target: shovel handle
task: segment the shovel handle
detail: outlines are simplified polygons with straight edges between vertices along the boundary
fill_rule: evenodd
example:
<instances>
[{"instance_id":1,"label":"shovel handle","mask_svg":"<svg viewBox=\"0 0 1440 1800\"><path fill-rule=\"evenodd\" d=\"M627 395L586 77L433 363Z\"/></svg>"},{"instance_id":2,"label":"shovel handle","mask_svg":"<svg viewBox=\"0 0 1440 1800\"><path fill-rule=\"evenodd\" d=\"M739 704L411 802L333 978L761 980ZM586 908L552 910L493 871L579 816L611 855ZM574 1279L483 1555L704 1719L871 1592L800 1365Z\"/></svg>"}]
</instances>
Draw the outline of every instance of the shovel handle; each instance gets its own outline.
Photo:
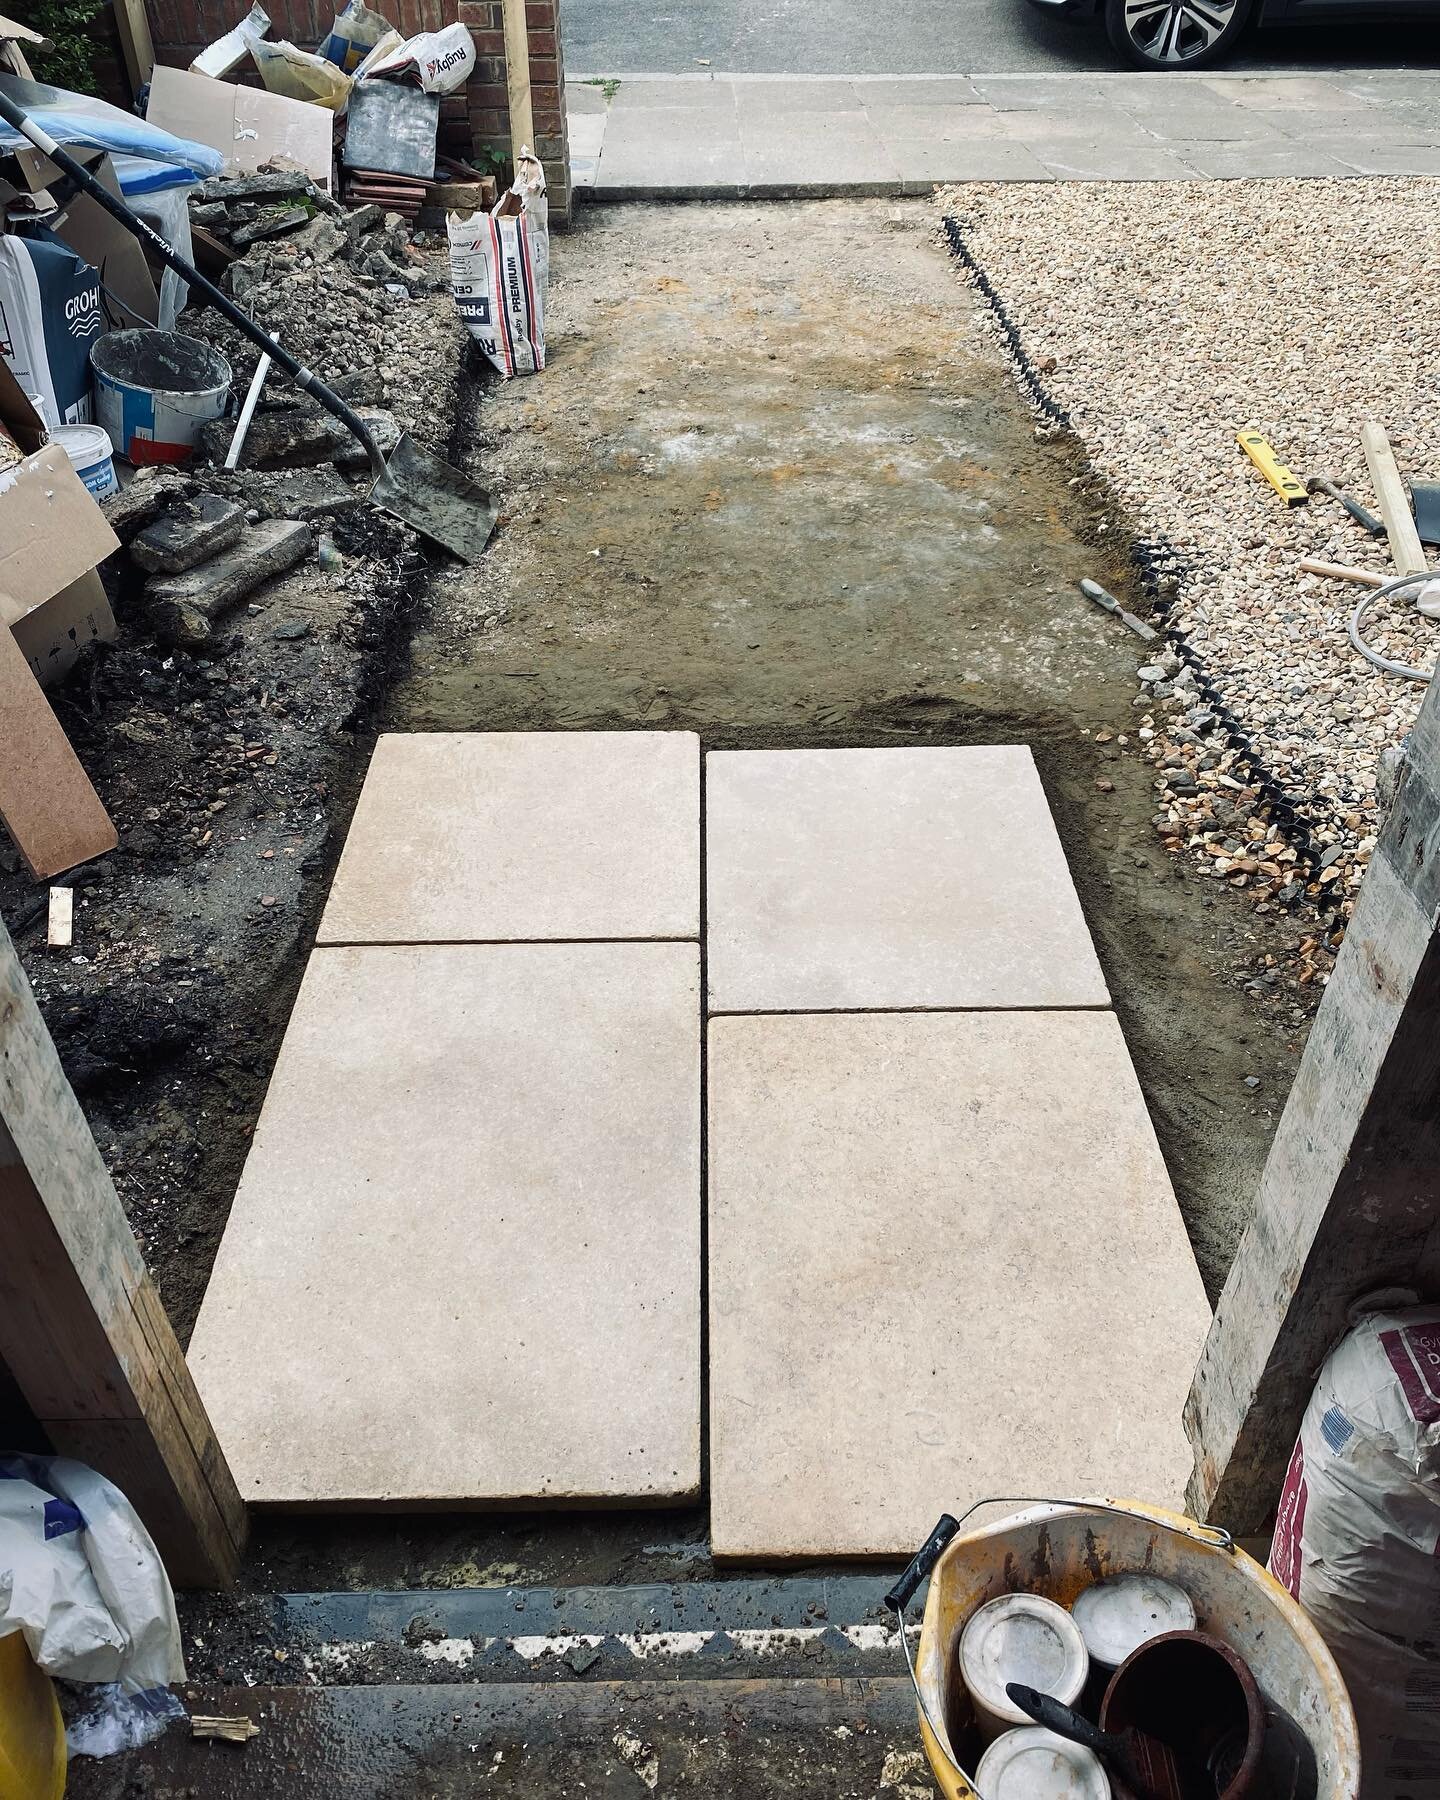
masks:
<instances>
[{"instance_id":1,"label":"shovel handle","mask_svg":"<svg viewBox=\"0 0 1440 1800\"><path fill-rule=\"evenodd\" d=\"M298 360L218 287L176 252L159 233L112 193L60 145L8 95L0 88L0 115L133 236L149 247L164 264L205 295L208 301L287 373L303 391L311 395L347 427L365 449L375 477L384 475L385 461L369 429L348 404Z\"/></svg>"}]
</instances>

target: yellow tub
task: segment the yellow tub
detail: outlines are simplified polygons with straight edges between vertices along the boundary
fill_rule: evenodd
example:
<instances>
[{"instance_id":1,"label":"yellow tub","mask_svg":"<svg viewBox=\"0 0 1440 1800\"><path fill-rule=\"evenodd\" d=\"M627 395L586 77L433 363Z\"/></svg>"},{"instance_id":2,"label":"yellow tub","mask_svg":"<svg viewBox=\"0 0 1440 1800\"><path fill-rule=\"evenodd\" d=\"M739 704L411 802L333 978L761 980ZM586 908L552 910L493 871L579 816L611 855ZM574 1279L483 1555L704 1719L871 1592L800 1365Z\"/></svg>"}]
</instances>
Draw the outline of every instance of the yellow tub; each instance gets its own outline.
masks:
<instances>
[{"instance_id":1,"label":"yellow tub","mask_svg":"<svg viewBox=\"0 0 1440 1800\"><path fill-rule=\"evenodd\" d=\"M66 1782L66 1749L63 1725L52 1682L33 1662L21 1633L15 1632L0 1638L0 1800L61 1800Z\"/></svg>"},{"instance_id":2,"label":"yellow tub","mask_svg":"<svg viewBox=\"0 0 1440 1800\"><path fill-rule=\"evenodd\" d=\"M1034 1591L1069 1607L1080 1592L1108 1574L1144 1569L1181 1584L1195 1603L1198 1628L1227 1642L1246 1659L1266 1696L1293 1718L1315 1749L1319 1800L1359 1800L1360 1756L1354 1714L1342 1678L1327 1647L1300 1607L1263 1567L1232 1544L1226 1534L1159 1508L1090 1499L1071 1503L1048 1502L953 1537L934 1564L914 1666L922 1738L937 1784L948 1800L983 1800L959 1765L953 1745L971 1723L969 1700L958 1674L956 1647L964 1624L979 1605L1008 1591Z\"/></svg>"}]
</instances>

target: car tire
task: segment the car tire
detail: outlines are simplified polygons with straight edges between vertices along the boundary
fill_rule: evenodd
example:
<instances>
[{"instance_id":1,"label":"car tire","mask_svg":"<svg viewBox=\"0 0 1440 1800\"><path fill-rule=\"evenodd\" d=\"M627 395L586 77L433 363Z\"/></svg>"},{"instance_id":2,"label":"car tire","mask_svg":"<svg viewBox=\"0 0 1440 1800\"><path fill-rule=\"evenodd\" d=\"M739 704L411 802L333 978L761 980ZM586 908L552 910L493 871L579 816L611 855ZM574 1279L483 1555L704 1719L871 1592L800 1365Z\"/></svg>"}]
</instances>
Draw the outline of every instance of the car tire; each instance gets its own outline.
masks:
<instances>
[{"instance_id":1,"label":"car tire","mask_svg":"<svg viewBox=\"0 0 1440 1800\"><path fill-rule=\"evenodd\" d=\"M1188 70L1211 65L1230 54L1249 17L1252 0L1105 0L1104 13L1107 33L1113 48L1132 66L1155 71Z\"/></svg>"}]
</instances>

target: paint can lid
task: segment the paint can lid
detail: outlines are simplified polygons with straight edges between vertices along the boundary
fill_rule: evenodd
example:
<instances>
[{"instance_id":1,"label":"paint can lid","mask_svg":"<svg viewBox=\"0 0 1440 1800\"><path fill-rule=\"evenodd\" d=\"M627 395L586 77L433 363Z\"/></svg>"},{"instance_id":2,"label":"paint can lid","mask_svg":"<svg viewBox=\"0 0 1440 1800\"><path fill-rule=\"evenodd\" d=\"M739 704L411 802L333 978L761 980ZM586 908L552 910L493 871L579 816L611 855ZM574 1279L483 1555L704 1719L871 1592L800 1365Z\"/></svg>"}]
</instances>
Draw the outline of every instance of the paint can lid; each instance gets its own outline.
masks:
<instances>
[{"instance_id":1,"label":"paint can lid","mask_svg":"<svg viewBox=\"0 0 1440 1800\"><path fill-rule=\"evenodd\" d=\"M975 1785L985 1800L1110 1800L1112 1790L1103 1766L1092 1750L1063 1738L1036 1724L1004 1733L989 1746L976 1769Z\"/></svg>"},{"instance_id":2,"label":"paint can lid","mask_svg":"<svg viewBox=\"0 0 1440 1800\"><path fill-rule=\"evenodd\" d=\"M1037 1594L1006 1594L980 1607L966 1624L959 1645L960 1673L974 1699L997 1719L1016 1724L1031 1723L1009 1698L1005 1690L1009 1682L1026 1684L1069 1705L1077 1701L1087 1678L1089 1661L1082 1635L1072 1616L1061 1606Z\"/></svg>"},{"instance_id":3,"label":"paint can lid","mask_svg":"<svg viewBox=\"0 0 1440 1800\"><path fill-rule=\"evenodd\" d=\"M1177 1584L1149 1573L1135 1572L1114 1575L1081 1592L1071 1609L1092 1660L1108 1668L1118 1668L1135 1649L1152 1638L1169 1632L1195 1630L1196 1610L1188 1594Z\"/></svg>"}]
</instances>

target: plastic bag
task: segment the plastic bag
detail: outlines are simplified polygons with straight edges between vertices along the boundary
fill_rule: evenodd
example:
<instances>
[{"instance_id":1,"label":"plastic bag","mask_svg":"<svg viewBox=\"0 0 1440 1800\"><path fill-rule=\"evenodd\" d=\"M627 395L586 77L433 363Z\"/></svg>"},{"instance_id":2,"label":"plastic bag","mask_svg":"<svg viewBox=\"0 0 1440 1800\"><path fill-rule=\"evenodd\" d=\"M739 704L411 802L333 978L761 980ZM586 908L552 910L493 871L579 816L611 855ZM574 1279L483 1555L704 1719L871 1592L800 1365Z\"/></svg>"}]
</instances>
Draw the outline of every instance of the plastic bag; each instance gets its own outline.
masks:
<instances>
[{"instance_id":1,"label":"plastic bag","mask_svg":"<svg viewBox=\"0 0 1440 1800\"><path fill-rule=\"evenodd\" d=\"M65 1458L17 1456L0 1459L0 1636L22 1631L35 1664L53 1676L96 1685L88 1714L69 1735L76 1754L105 1754L156 1736L184 1708L166 1688L186 1678L170 1581L152 1541L126 1498L108 1481L83 1465Z\"/></svg>"},{"instance_id":2,"label":"plastic bag","mask_svg":"<svg viewBox=\"0 0 1440 1800\"><path fill-rule=\"evenodd\" d=\"M435 33L422 33L403 41L399 46L367 60L363 72L365 76L415 80L424 92L446 94L458 90L467 81L475 66L474 40L464 25L456 22Z\"/></svg>"},{"instance_id":3,"label":"plastic bag","mask_svg":"<svg viewBox=\"0 0 1440 1800\"><path fill-rule=\"evenodd\" d=\"M539 372L545 367L544 316L549 264L548 210L543 169L536 158L523 149L517 159L517 181L490 212L447 214L452 289L460 317L490 363L506 378Z\"/></svg>"},{"instance_id":4,"label":"plastic bag","mask_svg":"<svg viewBox=\"0 0 1440 1800\"><path fill-rule=\"evenodd\" d=\"M387 19L360 0L349 0L343 9L336 14L331 31L319 48L318 54L351 76L367 56L393 29Z\"/></svg>"},{"instance_id":5,"label":"plastic bag","mask_svg":"<svg viewBox=\"0 0 1440 1800\"><path fill-rule=\"evenodd\" d=\"M253 37L249 41L250 53L266 89L289 98L319 105L337 113L344 112L352 85L352 79L324 57L302 50L286 40L274 41Z\"/></svg>"},{"instance_id":6,"label":"plastic bag","mask_svg":"<svg viewBox=\"0 0 1440 1800\"><path fill-rule=\"evenodd\" d=\"M1365 1315L1325 1361L1305 1415L1281 1498L1269 1568L1309 1613L1333 1652L1348 1685L1360 1732L1366 1800L1440 1800L1440 1428L1440 1306Z\"/></svg>"}]
</instances>

